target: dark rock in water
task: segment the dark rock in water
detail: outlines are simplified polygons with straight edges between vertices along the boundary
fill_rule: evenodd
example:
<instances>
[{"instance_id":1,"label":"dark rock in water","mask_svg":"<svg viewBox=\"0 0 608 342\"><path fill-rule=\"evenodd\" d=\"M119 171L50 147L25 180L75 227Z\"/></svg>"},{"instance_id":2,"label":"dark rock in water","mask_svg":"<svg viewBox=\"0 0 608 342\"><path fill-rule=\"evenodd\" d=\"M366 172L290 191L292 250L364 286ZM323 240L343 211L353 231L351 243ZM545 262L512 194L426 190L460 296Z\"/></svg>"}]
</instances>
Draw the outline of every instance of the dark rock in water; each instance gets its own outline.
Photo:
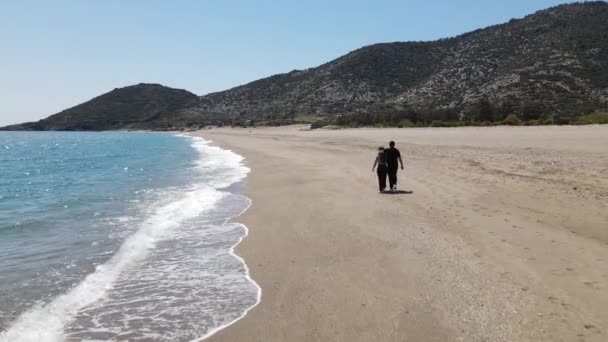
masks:
<instances>
[{"instance_id":1,"label":"dark rock in water","mask_svg":"<svg viewBox=\"0 0 608 342\"><path fill-rule=\"evenodd\" d=\"M12 125L0 128L1 130L14 131L37 131L44 130L42 126L37 123L39 122L28 122L20 124Z\"/></svg>"}]
</instances>

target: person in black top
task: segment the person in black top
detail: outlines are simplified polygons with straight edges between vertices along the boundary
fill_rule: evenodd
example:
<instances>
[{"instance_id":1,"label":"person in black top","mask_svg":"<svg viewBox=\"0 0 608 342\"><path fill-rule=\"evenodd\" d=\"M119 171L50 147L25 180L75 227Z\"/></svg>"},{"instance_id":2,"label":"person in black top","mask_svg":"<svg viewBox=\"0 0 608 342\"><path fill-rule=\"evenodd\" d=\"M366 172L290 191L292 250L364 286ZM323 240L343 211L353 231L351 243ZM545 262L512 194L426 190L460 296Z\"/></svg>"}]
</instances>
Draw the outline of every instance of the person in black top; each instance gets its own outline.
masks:
<instances>
[{"instance_id":1,"label":"person in black top","mask_svg":"<svg viewBox=\"0 0 608 342\"><path fill-rule=\"evenodd\" d=\"M377 165L377 171L379 186L379 192L383 192L386 188L387 168L387 162L384 147L378 147L378 153L371 171L373 172Z\"/></svg>"},{"instance_id":2,"label":"person in black top","mask_svg":"<svg viewBox=\"0 0 608 342\"><path fill-rule=\"evenodd\" d=\"M402 160L401 155L399 150L395 148L395 142L391 140L389 144L390 148L384 151L386 157L387 165L387 171L389 180L390 190L395 192L397 189L397 179L398 163L400 163L402 171L404 169Z\"/></svg>"}]
</instances>

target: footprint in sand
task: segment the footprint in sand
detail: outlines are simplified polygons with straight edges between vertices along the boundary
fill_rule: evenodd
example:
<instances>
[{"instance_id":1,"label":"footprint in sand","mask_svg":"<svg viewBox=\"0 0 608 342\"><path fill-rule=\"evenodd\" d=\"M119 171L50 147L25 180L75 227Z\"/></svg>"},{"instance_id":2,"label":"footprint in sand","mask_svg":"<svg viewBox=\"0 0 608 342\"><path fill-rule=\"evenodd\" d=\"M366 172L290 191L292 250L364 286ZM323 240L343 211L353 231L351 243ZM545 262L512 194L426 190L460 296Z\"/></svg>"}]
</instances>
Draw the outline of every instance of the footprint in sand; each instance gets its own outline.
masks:
<instances>
[{"instance_id":1,"label":"footprint in sand","mask_svg":"<svg viewBox=\"0 0 608 342\"><path fill-rule=\"evenodd\" d=\"M587 330L592 331L598 334L602 333L601 332L601 330L595 326L591 324L587 324L583 327Z\"/></svg>"},{"instance_id":2,"label":"footprint in sand","mask_svg":"<svg viewBox=\"0 0 608 342\"><path fill-rule=\"evenodd\" d=\"M569 310L573 308L574 308L574 306L570 304L563 302L559 304L564 308L564 309L568 311Z\"/></svg>"},{"instance_id":3,"label":"footprint in sand","mask_svg":"<svg viewBox=\"0 0 608 342\"><path fill-rule=\"evenodd\" d=\"M595 282L594 282L587 281L583 283L583 284L595 290L599 290L601 289L599 285Z\"/></svg>"}]
</instances>

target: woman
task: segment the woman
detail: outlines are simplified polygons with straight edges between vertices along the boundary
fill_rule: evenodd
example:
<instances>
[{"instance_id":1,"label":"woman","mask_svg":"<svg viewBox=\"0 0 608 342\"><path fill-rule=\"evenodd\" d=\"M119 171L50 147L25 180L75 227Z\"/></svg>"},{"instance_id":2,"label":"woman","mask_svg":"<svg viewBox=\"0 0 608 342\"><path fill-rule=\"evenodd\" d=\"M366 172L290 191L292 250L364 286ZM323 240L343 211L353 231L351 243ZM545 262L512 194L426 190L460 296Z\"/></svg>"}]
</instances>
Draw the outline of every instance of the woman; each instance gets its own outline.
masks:
<instances>
[{"instance_id":1,"label":"woman","mask_svg":"<svg viewBox=\"0 0 608 342\"><path fill-rule=\"evenodd\" d=\"M383 147L378 147L378 153L372 168L373 173L377 165L377 171L379 186L379 192L381 193L385 190L386 186L386 181L388 168L386 155Z\"/></svg>"}]
</instances>

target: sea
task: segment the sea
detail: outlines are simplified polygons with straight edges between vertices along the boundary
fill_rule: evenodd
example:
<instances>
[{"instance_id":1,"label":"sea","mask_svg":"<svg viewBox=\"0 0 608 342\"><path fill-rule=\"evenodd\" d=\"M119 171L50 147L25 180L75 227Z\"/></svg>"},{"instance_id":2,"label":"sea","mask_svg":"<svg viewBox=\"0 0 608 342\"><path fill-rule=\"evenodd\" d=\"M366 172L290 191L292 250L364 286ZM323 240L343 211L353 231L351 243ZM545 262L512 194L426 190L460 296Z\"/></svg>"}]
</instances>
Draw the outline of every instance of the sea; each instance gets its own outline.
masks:
<instances>
[{"instance_id":1,"label":"sea","mask_svg":"<svg viewBox=\"0 0 608 342\"><path fill-rule=\"evenodd\" d=\"M204 139L169 133L135 132L0 132L0 342L109 341L200 341L241 318L260 301L261 289L250 277L246 262L234 253L234 248L248 233L247 228L234 220L250 207L250 201L243 193L243 184L249 171L240 155L216 146Z\"/></svg>"}]
</instances>

